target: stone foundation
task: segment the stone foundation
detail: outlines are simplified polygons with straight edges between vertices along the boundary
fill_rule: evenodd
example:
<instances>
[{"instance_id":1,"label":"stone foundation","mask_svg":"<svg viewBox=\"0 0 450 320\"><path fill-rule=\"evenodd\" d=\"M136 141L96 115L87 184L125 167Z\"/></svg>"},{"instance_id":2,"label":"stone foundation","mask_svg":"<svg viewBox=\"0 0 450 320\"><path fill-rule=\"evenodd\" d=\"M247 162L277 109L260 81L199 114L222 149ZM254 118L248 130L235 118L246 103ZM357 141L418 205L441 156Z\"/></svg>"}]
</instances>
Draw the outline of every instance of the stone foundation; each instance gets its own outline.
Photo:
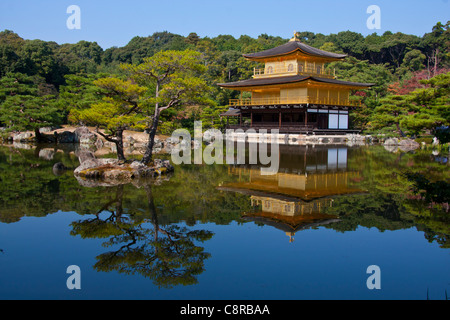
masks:
<instances>
[{"instance_id":1,"label":"stone foundation","mask_svg":"<svg viewBox=\"0 0 450 320\"><path fill-rule=\"evenodd\" d=\"M264 142L291 145L321 144L353 144L351 145L360 144L371 142L371 137L357 134L327 135L316 135L294 134L289 134L279 133L275 134L267 133L245 133L233 132L225 137L234 141L245 141L251 143Z\"/></svg>"}]
</instances>

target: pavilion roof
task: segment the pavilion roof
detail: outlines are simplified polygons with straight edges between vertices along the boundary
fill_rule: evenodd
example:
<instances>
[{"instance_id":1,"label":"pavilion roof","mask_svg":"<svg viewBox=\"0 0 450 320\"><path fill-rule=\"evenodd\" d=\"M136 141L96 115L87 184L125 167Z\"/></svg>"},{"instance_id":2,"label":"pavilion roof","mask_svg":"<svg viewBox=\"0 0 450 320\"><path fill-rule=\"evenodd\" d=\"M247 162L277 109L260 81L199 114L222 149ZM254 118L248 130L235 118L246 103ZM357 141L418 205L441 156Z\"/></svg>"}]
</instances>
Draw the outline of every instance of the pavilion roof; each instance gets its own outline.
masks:
<instances>
[{"instance_id":1,"label":"pavilion roof","mask_svg":"<svg viewBox=\"0 0 450 320\"><path fill-rule=\"evenodd\" d=\"M252 214L246 214L241 217L245 220L252 221L275 227L276 228L285 232L297 232L303 230L333 223L340 222L340 219L335 218L323 219L325 218L315 220L311 219L304 221L300 221L295 224L283 220L281 215L271 217L266 215L266 217L260 213L254 213Z\"/></svg>"},{"instance_id":2,"label":"pavilion roof","mask_svg":"<svg viewBox=\"0 0 450 320\"><path fill-rule=\"evenodd\" d=\"M346 81L328 78L323 78L314 76L302 75L295 75L293 76L272 77L262 78L256 78L245 80L233 82L226 83L222 83L216 84L221 87L228 88L250 87L257 86L262 86L284 84L297 83L306 81L311 80L317 82L356 87L370 87L374 85L373 83L362 83Z\"/></svg>"},{"instance_id":3,"label":"pavilion roof","mask_svg":"<svg viewBox=\"0 0 450 320\"><path fill-rule=\"evenodd\" d=\"M229 117L236 116L240 116L241 112L241 110L240 109L230 108L229 107L229 111L228 109L225 113L220 114L220 116L231 116Z\"/></svg>"},{"instance_id":4,"label":"pavilion roof","mask_svg":"<svg viewBox=\"0 0 450 320\"><path fill-rule=\"evenodd\" d=\"M289 41L288 43L266 50L259 52L248 54L242 55L246 58L251 59L259 59L280 56L290 54L299 51L305 53L305 54L323 58L334 59L342 59L346 57L346 54L340 54L329 52L312 47L299 41Z\"/></svg>"}]
</instances>

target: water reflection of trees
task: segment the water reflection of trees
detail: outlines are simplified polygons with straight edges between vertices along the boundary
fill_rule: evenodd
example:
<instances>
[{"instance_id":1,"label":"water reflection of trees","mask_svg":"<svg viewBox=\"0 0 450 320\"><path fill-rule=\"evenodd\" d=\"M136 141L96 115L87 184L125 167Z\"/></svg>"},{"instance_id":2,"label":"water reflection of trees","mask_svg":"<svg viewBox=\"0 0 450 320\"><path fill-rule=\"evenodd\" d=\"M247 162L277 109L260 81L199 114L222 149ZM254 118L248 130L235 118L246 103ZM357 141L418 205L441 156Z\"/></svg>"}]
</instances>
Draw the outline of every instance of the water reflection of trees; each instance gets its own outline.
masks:
<instances>
[{"instance_id":1,"label":"water reflection of trees","mask_svg":"<svg viewBox=\"0 0 450 320\"><path fill-rule=\"evenodd\" d=\"M448 181L450 181L450 171L447 164L435 161L430 152L425 150L417 150L411 153L394 153L386 152L383 147L360 148L349 160L349 166L363 173L358 185L371 191L368 196L362 196L357 199L341 198L339 204L332 209L340 208L342 215L345 211L358 213L355 217L349 217L349 221L364 216L369 219L367 225L375 224L378 217L389 215L393 216L395 221L416 226L417 230L424 232L424 236L429 242L436 241L442 247L450 247L450 239L449 216L446 210L447 205L441 202L448 202ZM430 188L421 189L421 195L417 195L417 181L411 178L423 177ZM440 190L438 198L432 195L437 189L441 189L443 185L445 190ZM439 199L441 205L433 205L429 200ZM362 224L355 221L353 225Z\"/></svg>"},{"instance_id":2,"label":"water reflection of trees","mask_svg":"<svg viewBox=\"0 0 450 320\"><path fill-rule=\"evenodd\" d=\"M448 247L449 223L449 214L429 206L412 192L411 184L404 175L406 171L416 174L422 174L432 183L442 180L449 181L450 175L449 165L435 161L428 151L417 150L413 153L389 153L381 146L365 148L352 148L348 150L346 170L360 171L361 175L353 178L354 185L371 192L366 195L345 195L334 199L330 214L337 215L342 221L338 224L326 226L344 231L353 230L359 225L387 230L407 228L413 225L425 232L426 239ZM119 219L112 207L116 205L117 189L103 187L85 188L78 183L70 169L60 176L54 176L52 169L54 163L61 162L67 167L72 168L78 166L78 161L72 153L55 150L51 161L39 157L36 150L15 149L10 147L0 147L0 221L6 223L19 221L22 216L43 216L60 211L74 211L81 215L93 214L92 209L98 207L99 202L105 205L111 201L110 209L115 213L110 217L105 217L107 210L100 211L98 219L91 222L89 227L111 232L108 228L117 228L122 224L130 224L130 211L134 223L151 223L148 217L149 211L141 212L142 202L147 196L144 188L138 189L131 185L123 186L122 204L124 212ZM252 208L248 196L223 192L216 189L219 184L235 180L228 174L227 165L202 166L183 165L177 166L174 176L167 182L151 189L158 212L158 224L166 226L184 221L187 226L192 226L199 222L211 222L219 224L226 224L239 219L242 212L247 212ZM289 159L281 159L280 164L292 171L297 168L296 162L302 163L302 155L294 154L289 150ZM313 160L329 165L320 156L326 151L308 150L307 158L310 152L317 153ZM116 224L106 224L99 219Z\"/></svg>"},{"instance_id":3,"label":"water reflection of trees","mask_svg":"<svg viewBox=\"0 0 450 320\"><path fill-rule=\"evenodd\" d=\"M448 165L434 161L428 152L419 150L414 153L389 153L382 147L371 147L369 148L344 148L344 161L339 162L339 148L337 153L338 157L332 155L333 148L323 148L311 151L306 148L297 148L295 153L290 151L287 155L281 154L279 174L265 178L257 175L258 170L242 166L235 168L232 173L239 176L241 182L227 185L227 187L247 190L268 192L265 199L270 202L270 194L299 197L298 201L291 200L290 202L302 204L302 200L308 200L312 203L332 196L332 205L323 205L322 213L339 218L340 222L325 225L324 227L343 232L355 230L360 226L370 228L374 227L381 231L410 228L414 226L425 233L425 238L429 241L435 241L443 247L449 247L449 218L447 210L448 206L448 186L449 174ZM362 193L348 194L351 190L366 190ZM272 219L280 220L280 216L273 216ZM336 166L330 159L338 162ZM420 196L415 196L419 189ZM264 212L264 217L267 218L268 214ZM283 205L290 206L289 202ZM442 205L436 205L438 201Z\"/></svg>"},{"instance_id":4,"label":"water reflection of trees","mask_svg":"<svg viewBox=\"0 0 450 320\"><path fill-rule=\"evenodd\" d=\"M169 288L178 285L189 285L197 283L197 276L204 271L204 260L210 257L209 253L204 252L204 248L197 244L208 240L213 236L212 232L205 230L191 230L179 224L160 225L151 185L144 186L146 195L148 215L144 218L140 217L136 219L131 211L124 215L123 204L123 185L118 185L116 193L116 197L106 203L95 213L93 218L72 222L72 235L79 235L85 238L109 238L103 245L114 249L99 255L94 266L96 270L105 272L114 271L126 274L138 274L151 279L157 286Z\"/></svg>"}]
</instances>

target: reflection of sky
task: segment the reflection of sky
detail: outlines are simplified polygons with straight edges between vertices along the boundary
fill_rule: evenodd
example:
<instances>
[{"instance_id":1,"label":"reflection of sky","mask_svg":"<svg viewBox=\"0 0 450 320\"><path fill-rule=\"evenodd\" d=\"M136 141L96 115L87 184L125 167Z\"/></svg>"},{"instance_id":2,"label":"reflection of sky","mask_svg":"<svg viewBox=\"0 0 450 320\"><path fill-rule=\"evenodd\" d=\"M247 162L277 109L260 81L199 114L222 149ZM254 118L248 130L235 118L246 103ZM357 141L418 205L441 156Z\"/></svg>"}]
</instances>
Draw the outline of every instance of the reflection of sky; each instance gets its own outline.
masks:
<instances>
[{"instance_id":1,"label":"reflection of sky","mask_svg":"<svg viewBox=\"0 0 450 320\"><path fill-rule=\"evenodd\" d=\"M450 264L448 252L439 248L436 243L431 244L426 241L422 232L413 229L381 232L374 228L369 229L360 227L355 231L342 233L320 227L316 230L305 230L297 234L294 242L289 243L287 237L279 230L269 227L258 227L253 224L246 224L239 228L235 227L231 232L227 227L217 226L211 230L217 234L204 246L210 253L213 247L217 252L212 252L212 258L206 262L207 271L198 280L206 279L203 283L221 288L219 298L228 299L232 297L249 299L253 298L296 299L425 299L428 287L431 299L443 299L448 281L448 271ZM381 290L373 291L366 288L367 277L366 268L374 263L381 268ZM219 273L221 277L215 278L210 265L222 266ZM245 287L226 287L227 279L236 285L244 281Z\"/></svg>"},{"instance_id":2,"label":"reflection of sky","mask_svg":"<svg viewBox=\"0 0 450 320\"><path fill-rule=\"evenodd\" d=\"M426 299L427 287L431 299L443 299L449 282L448 273L450 262L447 250L440 249L437 243L428 243L423 233L413 229L380 232L375 228L359 228L355 231L343 233L321 227L297 232L294 242L289 243L285 234L274 228L257 226L253 223L223 225L199 224L188 228L209 230L215 233L212 239L200 244L212 256L205 261L205 271L199 275L197 285L158 290L150 279L111 272L96 272L93 268L96 256L111 249L100 245L107 239L82 239L78 236L70 236L70 223L81 218L78 214L61 212L39 218L25 217L19 222L8 224L0 224L0 247L5 251L0 256L0 299L33 298L134 299L353 299ZM66 289L66 267L73 264L81 267L81 291ZM367 267L374 264L381 268L381 290L370 290L366 288Z\"/></svg>"}]
</instances>

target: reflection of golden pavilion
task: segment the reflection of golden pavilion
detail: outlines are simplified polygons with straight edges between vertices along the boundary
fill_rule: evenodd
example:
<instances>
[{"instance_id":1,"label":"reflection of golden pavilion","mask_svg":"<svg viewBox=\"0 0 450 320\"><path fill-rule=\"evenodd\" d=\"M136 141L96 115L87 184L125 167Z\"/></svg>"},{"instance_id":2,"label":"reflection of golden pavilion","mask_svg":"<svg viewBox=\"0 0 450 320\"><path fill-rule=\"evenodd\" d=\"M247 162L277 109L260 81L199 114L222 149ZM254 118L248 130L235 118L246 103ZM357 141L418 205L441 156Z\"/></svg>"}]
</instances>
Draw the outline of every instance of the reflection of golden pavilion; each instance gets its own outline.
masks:
<instances>
[{"instance_id":1,"label":"reflection of golden pavilion","mask_svg":"<svg viewBox=\"0 0 450 320\"><path fill-rule=\"evenodd\" d=\"M315 201L307 202L293 199L289 200L275 199L277 198L260 196L253 195L251 198L251 204L253 207L260 206L263 212L268 213L279 214L284 216L288 216L292 217L298 215L306 215L319 214L327 207L331 207L333 200L330 198L316 199Z\"/></svg>"},{"instance_id":2,"label":"reflection of golden pavilion","mask_svg":"<svg viewBox=\"0 0 450 320\"><path fill-rule=\"evenodd\" d=\"M339 152L339 154L344 154L343 161L338 159L335 155L335 149L327 149L314 153L316 157L310 161L302 157L291 158L291 164L298 164L293 168L288 169L290 163L284 162L286 166L281 168L277 174L271 175L262 175L259 166L228 166L229 174L238 176L238 181L222 185L219 189L238 192L250 195L251 203L256 211L243 214L243 218L275 227L284 231L293 242L293 237L298 231L340 221L336 215L326 214L327 209L333 206L333 197L341 195L360 193L362 190L352 186L352 180L359 180L360 176L359 172L347 170L347 153ZM305 152L305 156L312 153Z\"/></svg>"},{"instance_id":3,"label":"reflection of golden pavilion","mask_svg":"<svg viewBox=\"0 0 450 320\"><path fill-rule=\"evenodd\" d=\"M260 211L243 214L243 218L249 220L262 223L273 226L285 232L290 238L290 242L293 242L293 237L298 231L317 226L340 221L336 216L322 213L327 207L331 207L333 200L329 198L316 199L312 201L308 202L296 199L282 199L266 196L261 196L251 195L251 205L262 209Z\"/></svg>"},{"instance_id":4,"label":"reflection of golden pavilion","mask_svg":"<svg viewBox=\"0 0 450 320\"><path fill-rule=\"evenodd\" d=\"M283 195L291 197L296 197L304 200L308 200L337 195L361 192L359 189L353 188L349 185L349 180L360 177L358 172L337 171L335 172L323 172L305 173L301 174L280 172L273 175L262 175L260 168L229 167L229 174L239 175L239 181L234 183L229 183L224 187L242 190L250 190Z\"/></svg>"}]
</instances>

